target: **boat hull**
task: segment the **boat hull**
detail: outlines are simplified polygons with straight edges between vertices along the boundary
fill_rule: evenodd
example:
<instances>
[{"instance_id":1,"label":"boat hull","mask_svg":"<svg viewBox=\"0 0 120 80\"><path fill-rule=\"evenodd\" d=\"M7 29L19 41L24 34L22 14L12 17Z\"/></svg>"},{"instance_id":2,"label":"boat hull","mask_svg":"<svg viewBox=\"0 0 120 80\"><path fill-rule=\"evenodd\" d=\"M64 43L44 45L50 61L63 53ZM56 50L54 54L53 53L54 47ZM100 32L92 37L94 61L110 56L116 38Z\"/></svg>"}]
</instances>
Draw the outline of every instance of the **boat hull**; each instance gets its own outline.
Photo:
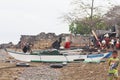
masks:
<instances>
[{"instance_id":1,"label":"boat hull","mask_svg":"<svg viewBox=\"0 0 120 80\"><path fill-rule=\"evenodd\" d=\"M72 62L77 59L84 59L85 62L90 62L99 61L103 58L110 54L110 53L99 54L87 55L70 55L66 54L60 55L31 55L26 53L12 52L8 51L9 54L17 60L23 61L26 62L32 62L30 61L37 62Z\"/></svg>"}]
</instances>

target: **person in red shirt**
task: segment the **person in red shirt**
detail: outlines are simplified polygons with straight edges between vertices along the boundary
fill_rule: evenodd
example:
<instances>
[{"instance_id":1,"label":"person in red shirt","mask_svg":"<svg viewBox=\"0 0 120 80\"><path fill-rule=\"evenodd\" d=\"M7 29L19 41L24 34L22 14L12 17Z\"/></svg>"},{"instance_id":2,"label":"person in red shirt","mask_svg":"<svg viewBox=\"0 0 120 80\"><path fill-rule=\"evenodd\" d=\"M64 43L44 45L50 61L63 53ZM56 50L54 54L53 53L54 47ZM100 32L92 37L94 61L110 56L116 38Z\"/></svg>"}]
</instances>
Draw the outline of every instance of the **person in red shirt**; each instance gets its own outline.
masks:
<instances>
[{"instance_id":1,"label":"person in red shirt","mask_svg":"<svg viewBox=\"0 0 120 80\"><path fill-rule=\"evenodd\" d=\"M69 49L70 47L71 41L70 43L70 38L68 37L66 37L66 41L64 47L65 49Z\"/></svg>"},{"instance_id":2,"label":"person in red shirt","mask_svg":"<svg viewBox=\"0 0 120 80\"><path fill-rule=\"evenodd\" d=\"M117 37L116 42L116 48L119 49L120 49L120 42L119 37Z\"/></svg>"},{"instance_id":3,"label":"person in red shirt","mask_svg":"<svg viewBox=\"0 0 120 80\"><path fill-rule=\"evenodd\" d=\"M65 42L65 48L68 49L70 48L70 42Z\"/></svg>"}]
</instances>

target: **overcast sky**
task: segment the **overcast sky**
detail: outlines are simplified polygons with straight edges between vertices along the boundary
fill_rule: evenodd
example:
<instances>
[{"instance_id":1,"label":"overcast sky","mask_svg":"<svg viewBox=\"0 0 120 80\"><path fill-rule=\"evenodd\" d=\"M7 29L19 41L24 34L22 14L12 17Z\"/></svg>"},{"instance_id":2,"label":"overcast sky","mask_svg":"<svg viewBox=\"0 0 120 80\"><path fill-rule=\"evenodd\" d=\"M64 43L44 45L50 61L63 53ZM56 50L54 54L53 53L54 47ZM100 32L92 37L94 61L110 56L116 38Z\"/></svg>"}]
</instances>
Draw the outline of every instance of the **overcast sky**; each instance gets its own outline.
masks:
<instances>
[{"instance_id":1,"label":"overcast sky","mask_svg":"<svg viewBox=\"0 0 120 80\"><path fill-rule=\"evenodd\" d=\"M56 34L65 33L69 33L69 28L67 24L61 21L63 20L58 18L63 15L63 14L68 12L70 9L70 4L72 0L0 0L0 44L3 43L5 43L12 42L16 44L19 40L20 39L20 35L36 35L40 33L41 32L47 32L45 33L51 32L55 32ZM120 1L118 0L113 0L116 2L114 3L118 3L115 1L119 1L120 4ZM102 0L98 0L100 1ZM99 3L98 1L97 3ZM102 1L101 3L103 3Z\"/></svg>"}]
</instances>

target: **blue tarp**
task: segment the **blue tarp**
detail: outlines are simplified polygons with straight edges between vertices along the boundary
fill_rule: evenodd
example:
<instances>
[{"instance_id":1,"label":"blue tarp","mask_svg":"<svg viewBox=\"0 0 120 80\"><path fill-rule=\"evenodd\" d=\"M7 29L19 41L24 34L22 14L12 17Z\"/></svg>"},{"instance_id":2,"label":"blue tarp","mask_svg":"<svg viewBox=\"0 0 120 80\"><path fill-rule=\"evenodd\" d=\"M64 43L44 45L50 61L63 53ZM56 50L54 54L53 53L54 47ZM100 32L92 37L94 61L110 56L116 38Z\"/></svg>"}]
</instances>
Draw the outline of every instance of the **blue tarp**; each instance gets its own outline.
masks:
<instances>
[{"instance_id":1,"label":"blue tarp","mask_svg":"<svg viewBox=\"0 0 120 80\"><path fill-rule=\"evenodd\" d=\"M109 58L112 54L112 51L108 52L108 54L104 57L103 56L105 55L103 54L95 54L87 55L87 58L94 58L98 57Z\"/></svg>"},{"instance_id":2,"label":"blue tarp","mask_svg":"<svg viewBox=\"0 0 120 80\"><path fill-rule=\"evenodd\" d=\"M91 58L102 57L105 55L103 54L90 54L92 55L87 55L87 58Z\"/></svg>"}]
</instances>

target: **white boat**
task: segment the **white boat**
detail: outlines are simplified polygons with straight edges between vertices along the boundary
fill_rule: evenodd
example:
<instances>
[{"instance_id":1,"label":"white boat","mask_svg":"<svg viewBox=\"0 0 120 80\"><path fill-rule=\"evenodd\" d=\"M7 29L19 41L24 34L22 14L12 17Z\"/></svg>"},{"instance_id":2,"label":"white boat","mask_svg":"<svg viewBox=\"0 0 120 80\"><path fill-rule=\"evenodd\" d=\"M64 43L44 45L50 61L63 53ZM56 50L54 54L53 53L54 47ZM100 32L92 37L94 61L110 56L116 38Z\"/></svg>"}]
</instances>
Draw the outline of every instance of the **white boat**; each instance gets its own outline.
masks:
<instances>
[{"instance_id":1,"label":"white boat","mask_svg":"<svg viewBox=\"0 0 120 80\"><path fill-rule=\"evenodd\" d=\"M74 62L72 61L79 59L77 60L84 59L84 61L89 62L99 61L103 58L110 55L112 53L107 52L109 53L98 54L84 55L71 55L67 54L59 55L32 55L28 53L17 52L9 51L8 52L9 54L17 60L23 61L26 62L32 62L30 61L39 62Z\"/></svg>"}]
</instances>

